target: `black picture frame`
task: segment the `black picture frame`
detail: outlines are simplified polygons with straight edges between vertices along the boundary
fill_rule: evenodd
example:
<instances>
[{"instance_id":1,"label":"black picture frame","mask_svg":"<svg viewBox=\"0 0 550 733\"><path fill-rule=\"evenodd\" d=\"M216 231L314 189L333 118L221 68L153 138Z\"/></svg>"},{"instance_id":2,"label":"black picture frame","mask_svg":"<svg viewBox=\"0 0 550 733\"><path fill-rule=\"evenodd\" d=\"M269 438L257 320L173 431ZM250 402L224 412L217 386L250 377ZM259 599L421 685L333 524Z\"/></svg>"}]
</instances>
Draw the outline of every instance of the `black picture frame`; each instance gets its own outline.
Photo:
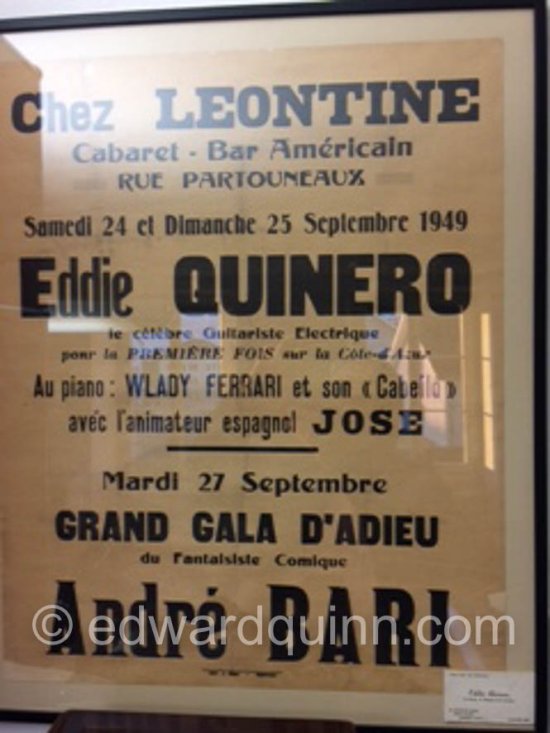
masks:
<instances>
[{"instance_id":1,"label":"black picture frame","mask_svg":"<svg viewBox=\"0 0 550 733\"><path fill-rule=\"evenodd\" d=\"M0 21L0 35L32 32L38 34L52 30L138 26L144 24L163 24L218 21L261 20L316 17L323 18L358 14L390 16L397 13L444 13L455 11L474 14L481 11L521 10L531 12L534 31L534 67L535 107L532 118L535 129L535 198L533 205L535 236L534 246L533 349L534 390L533 463L535 474L535 504L533 533L536 610L534 629L536 652L536 710L535 733L546 733L548 722L548 575L547 544L548 540L547 459L548 440L547 421L547 217L548 195L546 166L547 156L547 50L546 7L543 0L359 0L346 2L246 6L132 11L6 19ZM57 716L51 711L1 709L0 719L7 721L50 722ZM451 725L425 728L433 733L445 733L451 729L464 733L474 728ZM412 729L423 730L412 721L408 726L384 726L382 730L391 733ZM366 724L358 727L360 731L375 731L380 727ZM492 726L492 730L505 732L512 728Z\"/></svg>"}]
</instances>

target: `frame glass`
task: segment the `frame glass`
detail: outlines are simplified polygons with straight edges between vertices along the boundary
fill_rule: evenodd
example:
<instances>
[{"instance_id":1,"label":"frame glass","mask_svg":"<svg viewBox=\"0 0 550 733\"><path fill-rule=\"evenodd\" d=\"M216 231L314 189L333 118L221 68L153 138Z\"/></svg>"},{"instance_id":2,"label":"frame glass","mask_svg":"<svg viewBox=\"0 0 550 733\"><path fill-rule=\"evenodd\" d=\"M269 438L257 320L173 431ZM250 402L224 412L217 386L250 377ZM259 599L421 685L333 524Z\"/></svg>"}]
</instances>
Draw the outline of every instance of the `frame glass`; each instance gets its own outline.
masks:
<instances>
[{"instance_id":1,"label":"frame glass","mask_svg":"<svg viewBox=\"0 0 550 733\"><path fill-rule=\"evenodd\" d=\"M545 222L545 9L542 2L390 2L117 14L0 22L0 271L1 285L3 494L1 704L4 717L39 718L69 709L345 719L364 727L546 730Z\"/></svg>"}]
</instances>

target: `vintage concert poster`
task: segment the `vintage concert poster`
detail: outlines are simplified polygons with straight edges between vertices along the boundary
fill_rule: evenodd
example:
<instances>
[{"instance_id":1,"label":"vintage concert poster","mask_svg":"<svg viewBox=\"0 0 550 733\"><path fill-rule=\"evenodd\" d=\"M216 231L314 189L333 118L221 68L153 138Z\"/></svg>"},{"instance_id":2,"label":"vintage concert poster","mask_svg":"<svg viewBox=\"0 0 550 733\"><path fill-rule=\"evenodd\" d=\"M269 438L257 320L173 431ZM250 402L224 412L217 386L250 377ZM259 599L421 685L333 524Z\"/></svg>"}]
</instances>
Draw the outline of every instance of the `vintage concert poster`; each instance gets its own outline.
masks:
<instances>
[{"instance_id":1,"label":"vintage concert poster","mask_svg":"<svg viewBox=\"0 0 550 733\"><path fill-rule=\"evenodd\" d=\"M530 135L521 129L532 103L530 86L513 83L531 69L518 50L530 32L523 14L449 14L393 18L356 16L193 23L4 34L0 48L0 266L2 355L2 565L3 705L43 709L75 706L177 709L278 711L284 699L295 713L351 717L358 722L403 722L401 704L420 723L441 724L444 677L447 671L530 672L533 666L523 590L532 580L520 571L530 521L529 408L521 405L521 392L529 387L530 310L517 300L530 290Z\"/></svg>"}]
</instances>

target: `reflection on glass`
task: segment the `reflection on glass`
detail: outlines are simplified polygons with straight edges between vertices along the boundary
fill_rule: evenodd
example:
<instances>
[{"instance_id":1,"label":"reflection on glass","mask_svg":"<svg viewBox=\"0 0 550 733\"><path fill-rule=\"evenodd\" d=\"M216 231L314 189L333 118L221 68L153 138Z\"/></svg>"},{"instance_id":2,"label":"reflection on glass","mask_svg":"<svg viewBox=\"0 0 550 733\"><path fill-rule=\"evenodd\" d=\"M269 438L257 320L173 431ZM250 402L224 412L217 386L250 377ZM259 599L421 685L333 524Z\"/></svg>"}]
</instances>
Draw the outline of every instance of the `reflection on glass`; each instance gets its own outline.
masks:
<instances>
[{"instance_id":1,"label":"reflection on glass","mask_svg":"<svg viewBox=\"0 0 550 733\"><path fill-rule=\"evenodd\" d=\"M462 409L462 455L464 464L468 463L469 457L468 434L468 422L466 418L466 406L468 401L466 373L466 348L465 329L464 316L462 313L458 319L459 325L460 368L462 395L461 403Z\"/></svg>"},{"instance_id":2,"label":"reflection on glass","mask_svg":"<svg viewBox=\"0 0 550 733\"><path fill-rule=\"evenodd\" d=\"M483 425L484 443L484 460L486 468L490 470L495 470L494 424L494 407L493 394L492 371L491 320L490 314L484 312L481 316L481 360L482 382Z\"/></svg>"}]
</instances>

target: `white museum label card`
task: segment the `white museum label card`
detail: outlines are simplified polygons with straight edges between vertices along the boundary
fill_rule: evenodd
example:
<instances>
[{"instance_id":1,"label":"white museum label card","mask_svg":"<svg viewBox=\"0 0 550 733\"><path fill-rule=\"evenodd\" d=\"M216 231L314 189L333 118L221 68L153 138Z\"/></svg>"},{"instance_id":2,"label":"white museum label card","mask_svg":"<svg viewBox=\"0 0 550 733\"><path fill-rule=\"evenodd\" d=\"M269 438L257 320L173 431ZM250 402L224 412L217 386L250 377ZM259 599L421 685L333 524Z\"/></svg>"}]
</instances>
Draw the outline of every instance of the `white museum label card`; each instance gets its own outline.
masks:
<instances>
[{"instance_id":1,"label":"white museum label card","mask_svg":"<svg viewBox=\"0 0 550 733\"><path fill-rule=\"evenodd\" d=\"M446 722L475 723L481 722L507 724L532 724L534 720L534 675L529 672L465 672L445 671L444 713Z\"/></svg>"}]
</instances>

